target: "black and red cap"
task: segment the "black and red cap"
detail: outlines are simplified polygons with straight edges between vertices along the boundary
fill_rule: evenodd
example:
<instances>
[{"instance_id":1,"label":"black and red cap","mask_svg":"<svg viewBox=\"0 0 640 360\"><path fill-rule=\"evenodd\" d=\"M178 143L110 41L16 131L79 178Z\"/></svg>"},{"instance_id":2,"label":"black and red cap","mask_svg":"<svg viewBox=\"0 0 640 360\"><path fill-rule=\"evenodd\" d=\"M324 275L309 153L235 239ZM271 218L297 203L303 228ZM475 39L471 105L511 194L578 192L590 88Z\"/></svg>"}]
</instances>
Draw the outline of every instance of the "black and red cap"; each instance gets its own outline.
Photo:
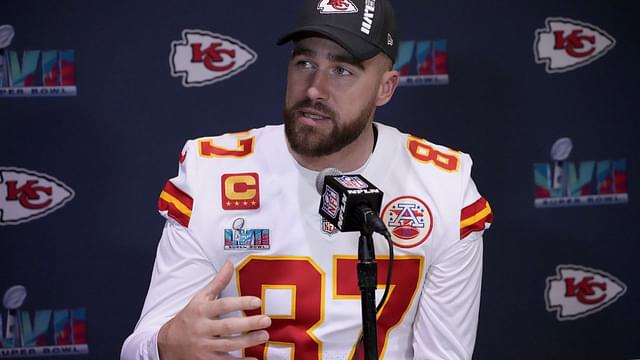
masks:
<instances>
[{"instance_id":1,"label":"black and red cap","mask_svg":"<svg viewBox=\"0 0 640 360\"><path fill-rule=\"evenodd\" d=\"M293 31L280 38L277 44L281 45L290 41L313 34L320 34L339 44L358 60L362 61L370 58L381 52L385 54L395 63L397 52L397 42L395 21L393 8L388 0L304 0L302 12L297 25Z\"/></svg>"}]
</instances>

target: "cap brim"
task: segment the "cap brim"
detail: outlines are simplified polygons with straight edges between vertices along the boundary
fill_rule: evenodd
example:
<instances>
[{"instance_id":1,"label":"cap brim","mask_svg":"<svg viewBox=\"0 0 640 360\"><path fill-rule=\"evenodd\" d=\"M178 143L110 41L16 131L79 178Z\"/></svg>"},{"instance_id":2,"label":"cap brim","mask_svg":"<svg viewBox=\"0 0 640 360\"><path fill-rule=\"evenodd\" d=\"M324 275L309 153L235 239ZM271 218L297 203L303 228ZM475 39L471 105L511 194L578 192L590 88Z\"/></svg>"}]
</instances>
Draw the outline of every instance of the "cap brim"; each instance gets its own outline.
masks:
<instances>
[{"instance_id":1,"label":"cap brim","mask_svg":"<svg viewBox=\"0 0 640 360\"><path fill-rule=\"evenodd\" d=\"M277 45L282 45L290 41L300 38L311 36L315 33L320 34L330 39L338 44L346 50L356 59L362 61L371 58L383 51L362 38L350 32L334 26L323 24L317 25L309 25L300 27L284 36L278 40Z\"/></svg>"}]
</instances>

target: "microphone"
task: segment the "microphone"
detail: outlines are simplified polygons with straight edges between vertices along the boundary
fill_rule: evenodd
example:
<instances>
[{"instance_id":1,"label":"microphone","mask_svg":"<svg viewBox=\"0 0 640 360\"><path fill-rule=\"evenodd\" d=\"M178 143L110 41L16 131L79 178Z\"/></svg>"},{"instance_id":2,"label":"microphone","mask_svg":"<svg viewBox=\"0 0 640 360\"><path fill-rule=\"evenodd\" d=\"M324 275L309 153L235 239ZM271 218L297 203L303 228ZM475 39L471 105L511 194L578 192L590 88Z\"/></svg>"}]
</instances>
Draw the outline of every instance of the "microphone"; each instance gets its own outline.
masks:
<instances>
[{"instance_id":1,"label":"microphone","mask_svg":"<svg viewBox=\"0 0 640 360\"><path fill-rule=\"evenodd\" d=\"M342 232L363 231L368 233L377 232L383 235L387 233L387 229L378 215L382 202L383 192L362 176L357 174L345 175L340 170L333 168L321 170L316 179L316 188L321 197L319 212L322 217L331 223Z\"/></svg>"}]
</instances>

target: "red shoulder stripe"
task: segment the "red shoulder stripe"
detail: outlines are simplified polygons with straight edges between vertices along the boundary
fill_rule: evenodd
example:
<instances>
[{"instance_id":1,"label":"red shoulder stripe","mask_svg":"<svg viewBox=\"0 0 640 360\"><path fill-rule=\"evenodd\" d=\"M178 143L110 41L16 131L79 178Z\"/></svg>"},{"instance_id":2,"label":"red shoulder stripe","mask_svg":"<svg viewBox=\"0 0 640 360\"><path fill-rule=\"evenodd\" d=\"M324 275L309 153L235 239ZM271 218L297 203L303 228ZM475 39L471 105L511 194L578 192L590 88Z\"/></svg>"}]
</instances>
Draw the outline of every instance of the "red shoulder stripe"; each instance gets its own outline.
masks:
<instances>
[{"instance_id":1,"label":"red shoulder stripe","mask_svg":"<svg viewBox=\"0 0 640 360\"><path fill-rule=\"evenodd\" d=\"M183 226L188 227L192 213L193 201L192 197L175 186L171 181L167 181L163 190L160 195L158 202L158 211L167 211L167 215L174 219Z\"/></svg>"},{"instance_id":2,"label":"red shoulder stripe","mask_svg":"<svg viewBox=\"0 0 640 360\"><path fill-rule=\"evenodd\" d=\"M460 239L463 239L471 233L475 231L482 231L493 222L493 213L489 204L482 196L477 201L467 206L461 210L460 227Z\"/></svg>"}]
</instances>

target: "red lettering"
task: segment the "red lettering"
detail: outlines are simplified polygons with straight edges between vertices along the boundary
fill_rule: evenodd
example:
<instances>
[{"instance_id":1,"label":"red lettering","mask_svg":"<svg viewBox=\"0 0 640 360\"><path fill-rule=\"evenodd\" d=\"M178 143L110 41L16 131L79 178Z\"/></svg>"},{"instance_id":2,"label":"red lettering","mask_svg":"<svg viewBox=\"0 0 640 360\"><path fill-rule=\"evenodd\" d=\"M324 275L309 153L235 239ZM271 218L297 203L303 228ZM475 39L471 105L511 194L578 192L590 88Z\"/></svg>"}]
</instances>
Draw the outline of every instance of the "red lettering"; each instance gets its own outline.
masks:
<instances>
[{"instance_id":1,"label":"red lettering","mask_svg":"<svg viewBox=\"0 0 640 360\"><path fill-rule=\"evenodd\" d=\"M253 153L254 136L249 138L238 139L237 143L237 147L235 149L231 149L218 146L213 143L212 139L200 140L199 143L200 155L204 157L238 157L238 158L247 156Z\"/></svg>"},{"instance_id":2,"label":"red lettering","mask_svg":"<svg viewBox=\"0 0 640 360\"><path fill-rule=\"evenodd\" d=\"M604 293L600 296L595 298L590 297L596 294L594 287L606 292L606 283L600 283L592 282L593 277L584 277L579 283L575 284L575 278L569 278L565 279L566 290L565 295L567 297L576 297L579 302L588 305L593 305L601 302L607 297Z\"/></svg>"},{"instance_id":3,"label":"red lettering","mask_svg":"<svg viewBox=\"0 0 640 360\"><path fill-rule=\"evenodd\" d=\"M191 61L194 63L203 63L206 68L212 71L219 72L227 71L235 66L235 61L232 61L225 65L217 65L214 63L222 63L225 58L221 55L226 55L232 59L235 58L236 54L234 49L218 49L223 43L212 43L208 48L203 51L202 48L202 44L191 44L192 52L192 57Z\"/></svg>"},{"instance_id":4,"label":"red lettering","mask_svg":"<svg viewBox=\"0 0 640 360\"><path fill-rule=\"evenodd\" d=\"M20 205L25 208L35 210L44 208L50 205L52 201L50 198L41 202L34 202L34 200L40 200L41 196L37 193L42 193L51 196L52 194L52 187L34 186L34 185L38 184L38 180L28 180L25 184L20 187L17 187L17 181L7 181L7 194L6 201L19 201Z\"/></svg>"},{"instance_id":5,"label":"red lettering","mask_svg":"<svg viewBox=\"0 0 640 360\"><path fill-rule=\"evenodd\" d=\"M593 45L595 44L595 36L580 35L583 31L580 29L575 29L568 36L564 37L564 31L554 31L555 41L554 49L559 50L564 49L567 53L569 55L573 57L580 58L590 56L595 50L595 46L583 52L576 51L576 49L583 49L585 41Z\"/></svg>"},{"instance_id":6,"label":"red lettering","mask_svg":"<svg viewBox=\"0 0 640 360\"><path fill-rule=\"evenodd\" d=\"M426 163L431 163L437 167L447 171L458 171L459 159L455 154L451 154L438 151L432 146L416 138L410 137L407 145L410 153L416 160Z\"/></svg>"}]
</instances>

